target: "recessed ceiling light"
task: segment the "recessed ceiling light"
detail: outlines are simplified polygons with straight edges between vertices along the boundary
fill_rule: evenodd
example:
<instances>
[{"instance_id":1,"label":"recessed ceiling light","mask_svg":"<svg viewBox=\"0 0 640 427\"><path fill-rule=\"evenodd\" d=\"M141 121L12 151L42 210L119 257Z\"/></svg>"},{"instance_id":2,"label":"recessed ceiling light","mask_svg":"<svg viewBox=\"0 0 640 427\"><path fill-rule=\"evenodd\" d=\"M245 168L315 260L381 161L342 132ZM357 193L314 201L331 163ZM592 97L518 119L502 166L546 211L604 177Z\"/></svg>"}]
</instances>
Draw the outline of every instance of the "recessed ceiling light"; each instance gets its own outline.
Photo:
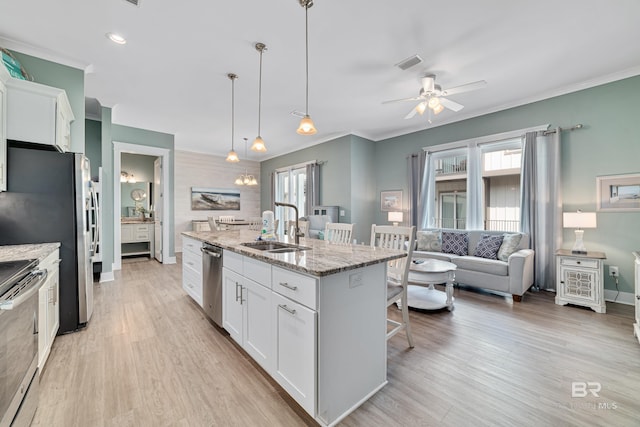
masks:
<instances>
[{"instance_id":1,"label":"recessed ceiling light","mask_svg":"<svg viewBox=\"0 0 640 427\"><path fill-rule=\"evenodd\" d=\"M120 44L122 45L127 43L127 41L124 37L120 35L115 33L109 32L110 33L106 33L106 37L108 38L115 43Z\"/></svg>"}]
</instances>

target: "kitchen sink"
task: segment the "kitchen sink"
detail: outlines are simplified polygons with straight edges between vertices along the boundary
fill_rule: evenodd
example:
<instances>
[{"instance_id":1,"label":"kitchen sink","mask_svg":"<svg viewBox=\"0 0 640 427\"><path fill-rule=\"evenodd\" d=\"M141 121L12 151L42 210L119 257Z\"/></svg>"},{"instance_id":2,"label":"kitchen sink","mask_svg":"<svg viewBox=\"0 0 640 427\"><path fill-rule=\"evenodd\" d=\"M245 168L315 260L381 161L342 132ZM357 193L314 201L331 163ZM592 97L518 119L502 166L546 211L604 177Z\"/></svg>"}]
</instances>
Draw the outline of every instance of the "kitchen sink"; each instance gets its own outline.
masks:
<instances>
[{"instance_id":1,"label":"kitchen sink","mask_svg":"<svg viewBox=\"0 0 640 427\"><path fill-rule=\"evenodd\" d=\"M286 253L291 252L302 251L311 249L312 248L298 245L279 242L269 241L257 241L253 242L241 243L241 245L249 248L264 251L271 253Z\"/></svg>"}]
</instances>

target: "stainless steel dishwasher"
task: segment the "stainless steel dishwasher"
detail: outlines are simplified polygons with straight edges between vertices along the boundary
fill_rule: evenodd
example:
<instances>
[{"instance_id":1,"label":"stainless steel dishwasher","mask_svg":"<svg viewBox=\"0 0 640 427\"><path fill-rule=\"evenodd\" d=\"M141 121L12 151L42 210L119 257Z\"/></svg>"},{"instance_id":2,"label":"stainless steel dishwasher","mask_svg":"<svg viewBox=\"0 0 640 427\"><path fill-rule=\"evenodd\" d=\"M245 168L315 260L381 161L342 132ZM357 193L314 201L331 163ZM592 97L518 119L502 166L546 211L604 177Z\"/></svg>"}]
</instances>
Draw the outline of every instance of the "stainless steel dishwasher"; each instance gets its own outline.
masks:
<instances>
[{"instance_id":1,"label":"stainless steel dishwasher","mask_svg":"<svg viewBox=\"0 0 640 427\"><path fill-rule=\"evenodd\" d=\"M208 317L222 328L222 278L223 256L222 249L208 244L204 244L201 250L203 254L203 308Z\"/></svg>"}]
</instances>

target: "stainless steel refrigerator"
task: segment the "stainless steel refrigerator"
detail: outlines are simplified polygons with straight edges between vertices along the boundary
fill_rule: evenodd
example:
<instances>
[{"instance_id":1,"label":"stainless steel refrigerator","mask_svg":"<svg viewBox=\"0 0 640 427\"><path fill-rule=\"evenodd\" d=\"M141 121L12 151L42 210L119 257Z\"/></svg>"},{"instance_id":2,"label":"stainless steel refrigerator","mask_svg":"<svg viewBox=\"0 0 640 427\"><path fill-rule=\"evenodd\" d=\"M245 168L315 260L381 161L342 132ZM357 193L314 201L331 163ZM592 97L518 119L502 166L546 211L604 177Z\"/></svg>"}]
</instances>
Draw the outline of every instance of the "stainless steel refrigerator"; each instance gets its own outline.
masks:
<instances>
[{"instance_id":1,"label":"stainless steel refrigerator","mask_svg":"<svg viewBox=\"0 0 640 427\"><path fill-rule=\"evenodd\" d=\"M92 251L90 224L91 216L90 209L92 201L89 161L83 154L65 153L40 149L45 147L8 140L7 159L7 192L0 192L0 245L60 242L60 324L59 333L70 332L84 327L91 317L93 309L93 278L91 261Z\"/></svg>"}]
</instances>

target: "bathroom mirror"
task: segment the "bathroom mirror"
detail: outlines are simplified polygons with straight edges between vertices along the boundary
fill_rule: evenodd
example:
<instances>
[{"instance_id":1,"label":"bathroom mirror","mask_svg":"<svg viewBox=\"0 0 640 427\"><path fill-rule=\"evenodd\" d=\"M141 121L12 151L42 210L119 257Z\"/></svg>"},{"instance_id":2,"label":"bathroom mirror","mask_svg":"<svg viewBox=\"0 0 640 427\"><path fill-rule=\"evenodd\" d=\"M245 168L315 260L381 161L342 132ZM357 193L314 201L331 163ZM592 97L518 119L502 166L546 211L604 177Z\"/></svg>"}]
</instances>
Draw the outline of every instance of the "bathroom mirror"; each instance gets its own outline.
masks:
<instances>
[{"instance_id":1,"label":"bathroom mirror","mask_svg":"<svg viewBox=\"0 0 640 427\"><path fill-rule=\"evenodd\" d=\"M151 202L151 183L147 182L138 182L136 183L121 183L121 216L127 218L141 216L140 212L135 210L138 207L143 208L147 212L146 216L148 219Z\"/></svg>"}]
</instances>

